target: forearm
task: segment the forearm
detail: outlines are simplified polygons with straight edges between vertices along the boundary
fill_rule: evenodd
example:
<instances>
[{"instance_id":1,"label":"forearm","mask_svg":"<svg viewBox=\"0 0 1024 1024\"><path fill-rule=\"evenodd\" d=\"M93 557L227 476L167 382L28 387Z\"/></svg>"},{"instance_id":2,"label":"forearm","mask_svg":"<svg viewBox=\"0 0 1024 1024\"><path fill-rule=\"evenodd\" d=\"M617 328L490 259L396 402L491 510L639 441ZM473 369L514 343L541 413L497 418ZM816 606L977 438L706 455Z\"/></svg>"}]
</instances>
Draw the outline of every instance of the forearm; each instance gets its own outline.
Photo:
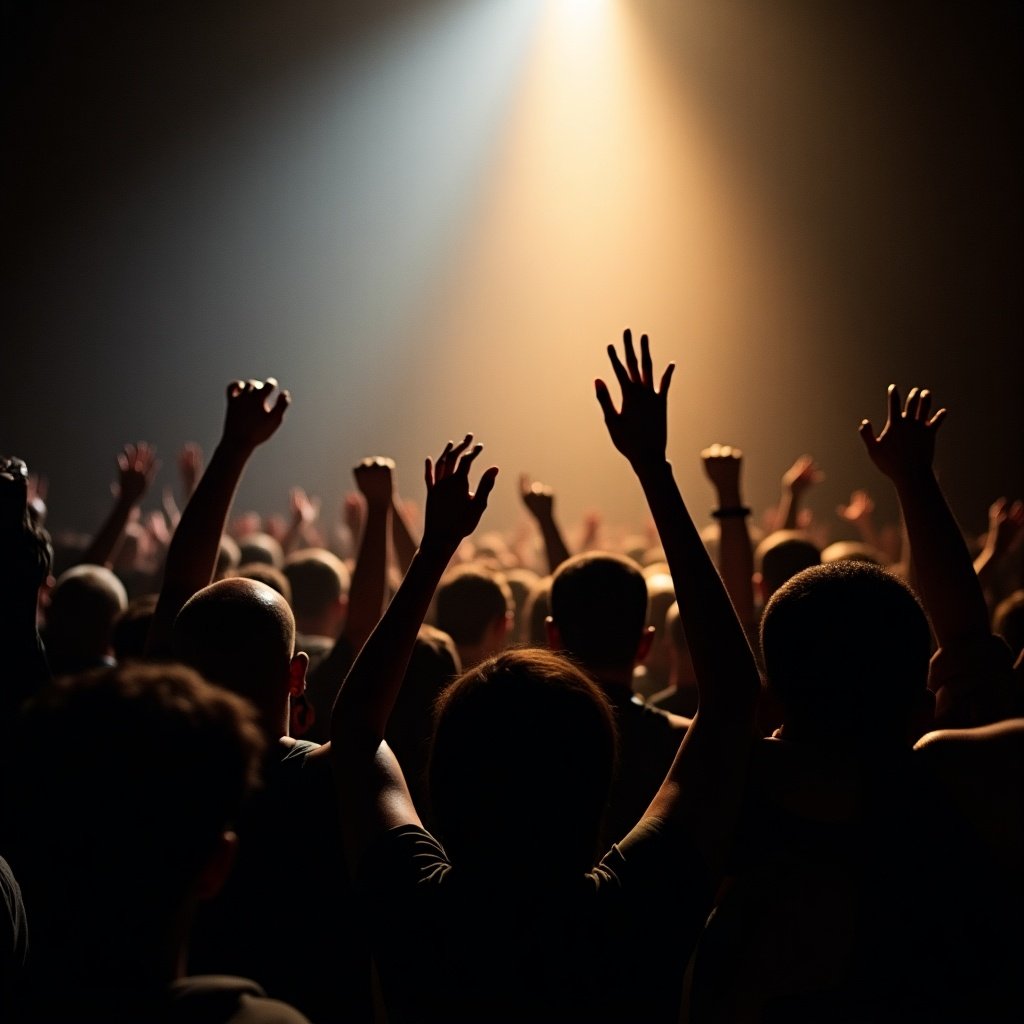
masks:
<instances>
[{"instance_id":1,"label":"forearm","mask_svg":"<svg viewBox=\"0 0 1024 1024\"><path fill-rule=\"evenodd\" d=\"M413 558L408 571L393 599L360 651L342 686L332 711L331 728L332 743L342 748L354 737L370 737L372 750L383 739L386 726L400 689L417 635L425 617L436 587L450 560L451 553L419 549Z\"/></svg>"},{"instance_id":2,"label":"forearm","mask_svg":"<svg viewBox=\"0 0 1024 1024\"><path fill-rule=\"evenodd\" d=\"M353 650L359 651L380 618L386 591L387 549L390 510L388 506L370 506L367 513L351 578L348 613L343 633Z\"/></svg>"},{"instance_id":3,"label":"forearm","mask_svg":"<svg viewBox=\"0 0 1024 1024\"><path fill-rule=\"evenodd\" d=\"M396 500L391 506L391 532L395 555L400 570L403 575L407 572L417 549L417 546L405 517Z\"/></svg>"},{"instance_id":4,"label":"forearm","mask_svg":"<svg viewBox=\"0 0 1024 1024\"><path fill-rule=\"evenodd\" d=\"M943 647L989 634L988 612L967 546L935 476L930 468L895 482L906 527L915 582L930 618L938 643Z\"/></svg>"},{"instance_id":5,"label":"forearm","mask_svg":"<svg viewBox=\"0 0 1024 1024\"><path fill-rule=\"evenodd\" d=\"M559 528L553 516L537 518L537 524L542 534L548 566L548 571L553 574L559 566L570 557L569 551Z\"/></svg>"},{"instance_id":6,"label":"forearm","mask_svg":"<svg viewBox=\"0 0 1024 1024\"><path fill-rule=\"evenodd\" d=\"M123 539L125 528L135 503L131 498L119 496L109 514L90 544L79 560L80 563L99 565L110 567L113 563L116 552Z\"/></svg>"},{"instance_id":7,"label":"forearm","mask_svg":"<svg viewBox=\"0 0 1024 1024\"><path fill-rule=\"evenodd\" d=\"M753 551L748 528L749 511L744 505L738 485L734 488L717 490L718 503L719 543L719 569L723 583L736 613L745 629L749 631L754 626Z\"/></svg>"},{"instance_id":8,"label":"forearm","mask_svg":"<svg viewBox=\"0 0 1024 1024\"><path fill-rule=\"evenodd\" d=\"M777 529L792 530L796 529L799 509L799 496L788 488L783 488L778 509L778 524Z\"/></svg>"},{"instance_id":9,"label":"forearm","mask_svg":"<svg viewBox=\"0 0 1024 1024\"><path fill-rule=\"evenodd\" d=\"M251 453L251 449L222 442L217 448L184 511L170 542L165 563L163 582L147 646L147 655L159 654L168 651L174 618L189 598L213 580L222 535L236 490Z\"/></svg>"},{"instance_id":10,"label":"forearm","mask_svg":"<svg viewBox=\"0 0 1024 1024\"><path fill-rule=\"evenodd\" d=\"M657 528L671 572L686 635L700 687L700 708L706 713L720 707L729 710L737 695L754 699L759 689L759 678L746 635L721 578L708 555L676 484L670 464L666 461L659 464L635 468Z\"/></svg>"}]
</instances>

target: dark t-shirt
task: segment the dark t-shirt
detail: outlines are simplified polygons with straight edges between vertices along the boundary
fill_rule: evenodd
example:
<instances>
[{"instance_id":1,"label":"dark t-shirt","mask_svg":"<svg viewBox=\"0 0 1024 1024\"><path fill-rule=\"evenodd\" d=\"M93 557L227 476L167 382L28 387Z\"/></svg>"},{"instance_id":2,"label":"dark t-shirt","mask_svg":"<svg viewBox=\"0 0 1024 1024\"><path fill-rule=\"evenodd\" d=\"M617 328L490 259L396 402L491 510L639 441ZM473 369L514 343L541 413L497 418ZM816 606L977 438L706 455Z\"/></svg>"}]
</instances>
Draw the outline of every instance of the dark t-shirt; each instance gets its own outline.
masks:
<instances>
[{"instance_id":1,"label":"dark t-shirt","mask_svg":"<svg viewBox=\"0 0 1024 1024\"><path fill-rule=\"evenodd\" d=\"M528 845L510 830L507 861L501 868L482 874L452 866L439 842L422 829L406 825L390 831L366 854L356 884L366 900L374 935L376 962L391 1023L420 1022L621 1022L676 1021L682 976L690 948L704 920L713 893L709 876L685 829L650 818L641 823L589 873L546 878L529 859Z\"/></svg>"},{"instance_id":2,"label":"dark t-shirt","mask_svg":"<svg viewBox=\"0 0 1024 1024\"><path fill-rule=\"evenodd\" d=\"M264 785L238 822L239 852L234 868L217 900L201 907L190 940L189 971L198 974L231 974L255 979L270 995L297 1007L319 1024L368 1020L371 1014L371 967L364 930L355 919L354 900L344 860L330 758L324 755L312 756L319 746L305 741L282 741L264 767Z\"/></svg>"},{"instance_id":3,"label":"dark t-shirt","mask_svg":"<svg viewBox=\"0 0 1024 1024\"><path fill-rule=\"evenodd\" d=\"M258 985L247 979L225 976L194 976L181 979L158 991L132 989L129 985L108 991L98 990L85 993L52 992L15 1020L18 1024L162 1024L310 1024L308 1018L284 1003L268 998Z\"/></svg>"}]
</instances>

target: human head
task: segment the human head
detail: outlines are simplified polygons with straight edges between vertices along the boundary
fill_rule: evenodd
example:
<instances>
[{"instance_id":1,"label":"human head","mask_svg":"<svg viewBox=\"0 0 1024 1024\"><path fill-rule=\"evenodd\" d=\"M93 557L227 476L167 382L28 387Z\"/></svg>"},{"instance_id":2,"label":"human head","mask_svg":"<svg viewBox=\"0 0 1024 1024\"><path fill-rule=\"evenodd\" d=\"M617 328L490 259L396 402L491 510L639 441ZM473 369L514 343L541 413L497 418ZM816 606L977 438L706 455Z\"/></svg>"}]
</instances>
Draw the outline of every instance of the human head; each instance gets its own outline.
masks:
<instances>
[{"instance_id":1,"label":"human head","mask_svg":"<svg viewBox=\"0 0 1024 1024\"><path fill-rule=\"evenodd\" d=\"M567 659L541 649L517 649L504 652L461 675L438 700L429 768L429 787L433 819L453 861L492 865L507 855L510 830L537 855L523 858L541 870L584 870L592 866L603 811L615 764L617 740L612 710L599 688Z\"/></svg>"},{"instance_id":2,"label":"human head","mask_svg":"<svg viewBox=\"0 0 1024 1024\"><path fill-rule=\"evenodd\" d=\"M33 952L42 954L43 971L62 967L71 971L110 970L130 959L141 969L166 969L166 965L141 962L164 948L171 933L187 924L188 908L197 899L213 895L230 868L233 846L227 833L256 777L263 744L251 705L209 683L185 666L134 664L61 679L41 692L25 707L18 748L33 759L33 768L17 780L14 808L26 871L26 895L40 925L33 925Z\"/></svg>"},{"instance_id":3,"label":"human head","mask_svg":"<svg viewBox=\"0 0 1024 1024\"><path fill-rule=\"evenodd\" d=\"M269 534L259 531L248 534L238 542L240 554L240 563L259 562L279 568L284 564L284 554L280 542Z\"/></svg>"},{"instance_id":4,"label":"human head","mask_svg":"<svg viewBox=\"0 0 1024 1024\"><path fill-rule=\"evenodd\" d=\"M295 632L294 618L285 599L265 584L245 578L228 578L214 583L195 594L179 612L174 625L174 648L176 656L202 673L204 677L252 701L262 715L265 732L283 735L288 727L281 728L281 714L287 720L288 698L304 692L306 657L294 652Z\"/></svg>"},{"instance_id":5,"label":"human head","mask_svg":"<svg viewBox=\"0 0 1024 1024\"><path fill-rule=\"evenodd\" d=\"M776 592L766 608L761 625L761 643L768 686L782 708L784 734L823 741L880 738L906 741L929 707L927 681L932 642L928 622L920 603L907 585L890 572L867 562L842 561L801 571Z\"/></svg>"},{"instance_id":6,"label":"human head","mask_svg":"<svg viewBox=\"0 0 1024 1024\"><path fill-rule=\"evenodd\" d=\"M511 592L503 577L476 564L459 566L447 574L436 589L434 625L455 640L464 667L467 668L502 649L514 624L514 604Z\"/></svg>"},{"instance_id":7,"label":"human head","mask_svg":"<svg viewBox=\"0 0 1024 1024\"><path fill-rule=\"evenodd\" d=\"M326 548L306 548L294 552L285 559L283 570L292 587L292 607L295 617L299 633L336 637L341 629L347 609L350 575L345 563Z\"/></svg>"},{"instance_id":8,"label":"human head","mask_svg":"<svg viewBox=\"0 0 1024 1024\"><path fill-rule=\"evenodd\" d=\"M550 599L553 648L564 651L590 671L629 673L646 652L652 634L645 628L648 599L646 582L637 563L627 557L603 552L591 552L572 557L560 565L552 579Z\"/></svg>"},{"instance_id":9,"label":"human head","mask_svg":"<svg viewBox=\"0 0 1024 1024\"><path fill-rule=\"evenodd\" d=\"M46 623L46 643L54 673L71 673L97 667L111 654L114 624L129 603L123 582L110 570L100 565L84 564L67 570L59 577L51 594Z\"/></svg>"},{"instance_id":10,"label":"human head","mask_svg":"<svg viewBox=\"0 0 1024 1024\"><path fill-rule=\"evenodd\" d=\"M756 547L754 553L755 574L759 582L763 603L767 603L770 598L785 582L804 569L821 563L820 551L804 532L793 530L777 530L765 537Z\"/></svg>"}]
</instances>

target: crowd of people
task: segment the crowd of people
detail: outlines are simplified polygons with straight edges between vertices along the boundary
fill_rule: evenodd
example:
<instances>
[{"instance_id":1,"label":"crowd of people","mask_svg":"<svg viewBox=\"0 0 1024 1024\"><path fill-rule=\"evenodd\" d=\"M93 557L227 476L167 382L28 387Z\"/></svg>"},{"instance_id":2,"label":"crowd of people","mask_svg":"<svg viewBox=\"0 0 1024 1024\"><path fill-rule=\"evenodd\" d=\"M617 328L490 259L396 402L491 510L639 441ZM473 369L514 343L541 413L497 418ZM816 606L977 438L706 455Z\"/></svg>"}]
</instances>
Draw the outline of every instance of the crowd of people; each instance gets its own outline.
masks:
<instances>
[{"instance_id":1,"label":"crowd of people","mask_svg":"<svg viewBox=\"0 0 1024 1024\"><path fill-rule=\"evenodd\" d=\"M209 458L193 443L179 453L180 503L168 490L160 512L138 512L157 470L156 452L142 442L120 452L115 504L94 537L51 536L44 479L14 455L0 463L0 626L4 630L0 819L0 1018L17 1022L200 1022L244 1024L458 1022L996 1022L1024 1020L1024 504L999 499L981 539L962 534L931 467L943 416L927 389L888 390L885 425L861 424L866 473L895 487L902 522L880 526L864 489L837 511L848 537L833 542L805 505L822 471L805 455L783 474L780 503L758 519L744 500L741 450L717 443L699 452L716 503L710 527L697 527L667 459L666 409L675 365L656 373L648 339L625 333L595 394L611 444L628 462L650 510L650 527L613 537L595 515L570 535L557 520L553 489L524 475L517 482L530 529L506 535L480 527L499 468L481 468L483 447L469 434L425 461L423 517L397 495L390 458L362 459L338 526L322 525L319 503L296 486L287 516L231 515L236 489L252 453L281 429L291 398L273 379L231 382L221 438Z\"/></svg>"}]
</instances>

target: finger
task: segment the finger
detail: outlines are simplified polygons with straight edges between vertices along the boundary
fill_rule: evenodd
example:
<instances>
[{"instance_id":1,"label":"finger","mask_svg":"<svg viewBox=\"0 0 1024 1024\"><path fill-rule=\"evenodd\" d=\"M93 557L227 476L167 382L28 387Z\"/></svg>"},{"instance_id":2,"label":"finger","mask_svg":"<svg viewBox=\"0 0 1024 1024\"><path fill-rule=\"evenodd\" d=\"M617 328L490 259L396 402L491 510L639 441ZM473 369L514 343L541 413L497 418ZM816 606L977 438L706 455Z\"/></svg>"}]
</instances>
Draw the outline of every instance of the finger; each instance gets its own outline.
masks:
<instances>
[{"instance_id":1,"label":"finger","mask_svg":"<svg viewBox=\"0 0 1024 1024\"><path fill-rule=\"evenodd\" d=\"M872 426L869 420L865 419L859 424L858 432L866 447L870 450L876 443L876 437Z\"/></svg>"},{"instance_id":2,"label":"finger","mask_svg":"<svg viewBox=\"0 0 1024 1024\"><path fill-rule=\"evenodd\" d=\"M433 470L432 461L429 456L425 459L424 474L426 487L429 492L433 485Z\"/></svg>"},{"instance_id":3,"label":"finger","mask_svg":"<svg viewBox=\"0 0 1024 1024\"><path fill-rule=\"evenodd\" d=\"M945 419L947 414L947 409L943 407L936 412L926 424L927 427L931 429L937 429Z\"/></svg>"},{"instance_id":4,"label":"finger","mask_svg":"<svg viewBox=\"0 0 1024 1024\"><path fill-rule=\"evenodd\" d=\"M291 400L290 392L286 390L282 390L278 395L277 399L271 411L279 422L283 417L285 412L290 404Z\"/></svg>"},{"instance_id":5,"label":"finger","mask_svg":"<svg viewBox=\"0 0 1024 1024\"><path fill-rule=\"evenodd\" d=\"M618 355L613 345L609 345L607 349L614 373L619 382L620 386L625 390L629 383L629 377L625 368L620 360Z\"/></svg>"},{"instance_id":6,"label":"finger","mask_svg":"<svg viewBox=\"0 0 1024 1024\"><path fill-rule=\"evenodd\" d=\"M474 503L482 507L486 507L488 497L493 489L495 481L499 471L498 467L492 466L485 471L482 475L473 498Z\"/></svg>"},{"instance_id":7,"label":"finger","mask_svg":"<svg viewBox=\"0 0 1024 1024\"><path fill-rule=\"evenodd\" d=\"M931 392L927 389L921 389L919 396L919 401L917 414L917 418L923 422L927 423L932 400Z\"/></svg>"},{"instance_id":8,"label":"finger","mask_svg":"<svg viewBox=\"0 0 1024 1024\"><path fill-rule=\"evenodd\" d=\"M631 331L627 329L623 335L623 341L627 367L629 372L629 377L631 381L636 382L641 379L636 355L633 343Z\"/></svg>"},{"instance_id":9,"label":"finger","mask_svg":"<svg viewBox=\"0 0 1024 1024\"><path fill-rule=\"evenodd\" d=\"M643 334L640 341L641 345L641 378L643 383L649 386L653 386L653 367L650 352L649 339L647 335Z\"/></svg>"},{"instance_id":10,"label":"finger","mask_svg":"<svg viewBox=\"0 0 1024 1024\"><path fill-rule=\"evenodd\" d=\"M462 441L450 452L450 457L453 462L469 447L472 441L473 437L472 433L467 433Z\"/></svg>"},{"instance_id":11,"label":"finger","mask_svg":"<svg viewBox=\"0 0 1024 1024\"><path fill-rule=\"evenodd\" d=\"M670 362L663 373L659 387L658 393L663 396L667 394L675 369L675 362Z\"/></svg>"},{"instance_id":12,"label":"finger","mask_svg":"<svg viewBox=\"0 0 1024 1024\"><path fill-rule=\"evenodd\" d=\"M595 388L596 396L602 409L605 421L610 424L617 415L608 389L603 380L597 379L595 382Z\"/></svg>"},{"instance_id":13,"label":"finger","mask_svg":"<svg viewBox=\"0 0 1024 1024\"><path fill-rule=\"evenodd\" d=\"M889 385L887 393L888 413L887 425L896 422L901 416L901 398L896 385Z\"/></svg>"},{"instance_id":14,"label":"finger","mask_svg":"<svg viewBox=\"0 0 1024 1024\"><path fill-rule=\"evenodd\" d=\"M909 419L916 420L918 417L918 412L921 392L919 388L912 387L907 397L904 415Z\"/></svg>"},{"instance_id":15,"label":"finger","mask_svg":"<svg viewBox=\"0 0 1024 1024\"><path fill-rule=\"evenodd\" d=\"M241 380L235 380L228 383L226 390L226 395L228 399L236 397L244 390L245 382Z\"/></svg>"},{"instance_id":16,"label":"finger","mask_svg":"<svg viewBox=\"0 0 1024 1024\"><path fill-rule=\"evenodd\" d=\"M483 450L483 445L478 443L468 452L461 457L456 472L466 477L472 463Z\"/></svg>"},{"instance_id":17,"label":"finger","mask_svg":"<svg viewBox=\"0 0 1024 1024\"><path fill-rule=\"evenodd\" d=\"M519 484L521 496L526 497L530 492L530 483L528 474L522 472L519 477Z\"/></svg>"}]
</instances>

